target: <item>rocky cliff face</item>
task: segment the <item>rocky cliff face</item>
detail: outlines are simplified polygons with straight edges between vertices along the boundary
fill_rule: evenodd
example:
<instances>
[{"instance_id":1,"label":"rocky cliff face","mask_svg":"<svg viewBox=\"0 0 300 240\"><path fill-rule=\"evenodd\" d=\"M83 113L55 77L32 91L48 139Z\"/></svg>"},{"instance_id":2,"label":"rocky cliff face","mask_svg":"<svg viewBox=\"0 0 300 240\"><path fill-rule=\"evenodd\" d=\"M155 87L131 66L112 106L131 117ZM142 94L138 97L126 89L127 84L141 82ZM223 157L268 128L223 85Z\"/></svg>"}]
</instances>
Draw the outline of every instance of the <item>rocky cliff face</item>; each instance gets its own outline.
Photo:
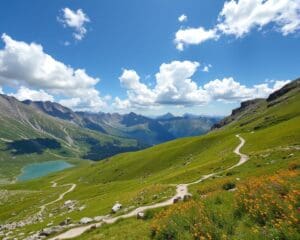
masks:
<instances>
[{"instance_id":1,"label":"rocky cliff face","mask_svg":"<svg viewBox=\"0 0 300 240\"><path fill-rule=\"evenodd\" d=\"M285 86L269 95L270 96L266 99L258 99L250 100L242 102L240 107L233 110L230 116L226 117L216 124L213 125L212 129L215 129L220 128L231 123L231 122L235 121L248 114L250 114L257 110L260 106L264 104L268 106L269 107L274 105L280 102L281 100L290 96L289 93L293 91L295 92L299 92L300 90L300 78L299 78L295 80L285 85Z\"/></svg>"},{"instance_id":2,"label":"rocky cliff face","mask_svg":"<svg viewBox=\"0 0 300 240\"><path fill-rule=\"evenodd\" d=\"M286 94L291 91L294 90L300 91L300 77L292 82L286 85L282 88L278 90L271 94L270 95L267 99L267 102L270 102L275 100Z\"/></svg>"}]
</instances>

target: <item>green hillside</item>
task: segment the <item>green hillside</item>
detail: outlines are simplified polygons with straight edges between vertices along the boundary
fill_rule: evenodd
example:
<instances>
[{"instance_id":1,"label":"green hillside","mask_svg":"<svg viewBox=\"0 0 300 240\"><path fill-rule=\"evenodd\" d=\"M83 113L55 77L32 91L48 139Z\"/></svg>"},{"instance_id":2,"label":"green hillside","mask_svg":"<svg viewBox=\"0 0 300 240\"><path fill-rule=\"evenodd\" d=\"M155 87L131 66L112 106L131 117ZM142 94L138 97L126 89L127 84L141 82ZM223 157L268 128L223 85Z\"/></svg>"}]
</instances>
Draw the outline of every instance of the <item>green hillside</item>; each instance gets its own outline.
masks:
<instances>
[{"instance_id":1,"label":"green hillside","mask_svg":"<svg viewBox=\"0 0 300 240\"><path fill-rule=\"evenodd\" d=\"M117 239L144 239L296 239L300 237L299 224L299 176L300 154L300 80L296 80L268 99L255 101L250 104L242 104L240 109L234 110L233 115L216 129L206 135L175 140L140 151L120 154L95 164L89 163L33 181L1 186L0 199L0 224L4 224L23 221L33 216L39 211L39 207L54 200L71 186L65 184L76 184L76 187L61 199L47 206L37 221L12 230L11 237L16 237L22 232L22 239L39 232L43 228L57 225L69 216L75 224L83 217L94 217L110 214L111 208L118 200L123 206L122 210L116 214L121 215L139 206L149 205L166 200L174 195L176 184L193 182L210 173L219 173L204 181L190 186L188 191L192 193L192 200L168 207L156 209L146 212L145 220L137 220L132 218L121 220L114 224L101 227L83 234L77 239ZM240 135L246 142L240 151L250 157L248 162L231 170L226 170L239 161L239 156L232 151L241 143L236 134ZM75 200L75 210L70 210L64 207L65 200ZM55 181L58 186L52 187L51 181ZM8 230L1 230L5 235ZM249 204L244 202L250 198Z\"/></svg>"},{"instance_id":2,"label":"green hillside","mask_svg":"<svg viewBox=\"0 0 300 240\"><path fill-rule=\"evenodd\" d=\"M129 151L127 150L136 149L137 141L133 140L116 137L79 127L69 122L52 117L20 102L14 98L0 94L0 182L12 180L20 172L22 167L29 163L53 160L62 159L77 164L80 159L94 159L95 155L99 159L112 155L116 152ZM51 148L50 143L56 146Z\"/></svg>"}]
</instances>

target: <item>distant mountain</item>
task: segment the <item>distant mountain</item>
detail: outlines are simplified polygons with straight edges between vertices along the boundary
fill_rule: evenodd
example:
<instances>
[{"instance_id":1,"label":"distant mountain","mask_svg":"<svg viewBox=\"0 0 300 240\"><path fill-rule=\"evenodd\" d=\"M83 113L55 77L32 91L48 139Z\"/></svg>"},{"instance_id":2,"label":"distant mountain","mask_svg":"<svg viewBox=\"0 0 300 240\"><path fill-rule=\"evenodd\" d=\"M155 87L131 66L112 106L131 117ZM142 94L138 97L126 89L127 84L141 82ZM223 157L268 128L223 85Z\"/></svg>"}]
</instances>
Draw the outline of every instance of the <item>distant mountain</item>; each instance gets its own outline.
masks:
<instances>
[{"instance_id":1,"label":"distant mountain","mask_svg":"<svg viewBox=\"0 0 300 240\"><path fill-rule=\"evenodd\" d=\"M168 112L168 113L165 114L160 116L156 117L157 120L167 120L171 119L175 117L174 115Z\"/></svg>"},{"instance_id":2,"label":"distant mountain","mask_svg":"<svg viewBox=\"0 0 300 240\"><path fill-rule=\"evenodd\" d=\"M181 117L175 116L171 113L167 113L161 116L154 118L146 117L132 112L128 114L108 113L98 112L100 113L80 112L75 112L68 108L56 103L25 100L23 103L32 107L42 112L57 118L69 121L81 127L89 129L114 136L133 139L137 140L141 146L150 146L167 141L175 139L180 137L193 136L205 133L210 130L211 126L221 119L218 118L197 116L190 114L186 114Z\"/></svg>"},{"instance_id":3,"label":"distant mountain","mask_svg":"<svg viewBox=\"0 0 300 240\"><path fill-rule=\"evenodd\" d=\"M69 109L64 107L59 104L50 102L33 102L29 101L21 102L13 97L0 94L0 168L5 164L5 166L12 164L16 166L24 164L27 162L47 160L51 160L59 158L76 158L97 160L111 156L117 153L141 149L142 147L136 140L114 136L89 129L83 127L81 123L82 119L75 113Z\"/></svg>"}]
</instances>

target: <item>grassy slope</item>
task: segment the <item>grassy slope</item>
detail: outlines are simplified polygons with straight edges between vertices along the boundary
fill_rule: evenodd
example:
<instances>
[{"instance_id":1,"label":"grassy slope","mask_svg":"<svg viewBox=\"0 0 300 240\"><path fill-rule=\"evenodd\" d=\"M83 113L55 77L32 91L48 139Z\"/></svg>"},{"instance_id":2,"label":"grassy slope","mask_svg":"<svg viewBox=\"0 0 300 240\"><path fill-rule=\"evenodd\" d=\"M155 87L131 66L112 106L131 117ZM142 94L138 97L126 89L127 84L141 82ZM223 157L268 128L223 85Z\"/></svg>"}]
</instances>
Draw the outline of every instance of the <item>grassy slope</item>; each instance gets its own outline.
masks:
<instances>
[{"instance_id":1,"label":"grassy slope","mask_svg":"<svg viewBox=\"0 0 300 240\"><path fill-rule=\"evenodd\" d=\"M242 151L250 155L250 161L244 165L234 170L229 174L224 173L222 177L208 180L203 183L193 186L191 190L196 198L205 193L219 192L222 184L228 181L233 181L238 184L236 178L240 178L241 182L253 176L272 174L278 170L286 167L292 161L299 161L300 155L295 146L299 147L300 139L300 111L299 107L300 99L300 94L295 92L288 93L289 99L268 108L266 102L261 103L258 111L249 113L237 122L233 122L224 128L210 133L204 136L180 139L156 146L142 151L118 155L96 164L88 164L43 178L43 179L20 184L5 186L12 194L8 203L0 205L0 222L19 219L35 211L42 202L47 202L54 198L63 190L59 188L50 188L49 181L60 178L59 183L74 183L78 184L75 191L67 195L65 199L75 199L87 206L84 211L52 217L49 221L58 222L70 215L75 221L85 216L91 217L108 213L114 201L120 201L125 207L142 205L161 200L165 197L173 194L168 183L175 183L190 182L199 178L203 174L209 173L232 166L239 158L231 152L239 142L233 135L240 133L247 141ZM136 223L133 219L121 221L119 231L126 233L123 239L128 239L129 233L133 236L146 233L148 221ZM116 226L107 226L103 229L98 229L84 235L80 239L103 239L114 239ZM23 231L28 232L34 229L38 229L45 225L47 221L43 224L38 224L34 226L26 227ZM26 190L25 200L22 201L16 197L20 190ZM50 206L47 211L55 211L63 204L59 202ZM17 216L11 216L16 208L24 209L24 205L27 209ZM230 193L221 192L220 196L225 195L224 199L231 199ZM147 239L148 235L142 235ZM158 195L154 200L154 195Z\"/></svg>"},{"instance_id":2,"label":"grassy slope","mask_svg":"<svg viewBox=\"0 0 300 240\"><path fill-rule=\"evenodd\" d=\"M1 105L0 122L0 183L6 180L12 180L16 175L20 173L22 167L29 163L61 159L77 164L80 159L90 148L90 144L88 143L88 139L93 139L94 141L98 141L102 144L108 143L117 142L120 147L132 146L136 145L136 141L111 136L90 130L81 128L71 123L50 116L35 110L31 107L23 104L13 99L11 99L7 109L5 104ZM34 153L30 154L24 154L16 155L7 149L7 140L11 141L23 139L34 139L37 138L44 138L55 139L61 144L61 148L54 150L47 150L41 154ZM13 111L10 109L19 109ZM2 97L1 100L5 102Z\"/></svg>"}]
</instances>

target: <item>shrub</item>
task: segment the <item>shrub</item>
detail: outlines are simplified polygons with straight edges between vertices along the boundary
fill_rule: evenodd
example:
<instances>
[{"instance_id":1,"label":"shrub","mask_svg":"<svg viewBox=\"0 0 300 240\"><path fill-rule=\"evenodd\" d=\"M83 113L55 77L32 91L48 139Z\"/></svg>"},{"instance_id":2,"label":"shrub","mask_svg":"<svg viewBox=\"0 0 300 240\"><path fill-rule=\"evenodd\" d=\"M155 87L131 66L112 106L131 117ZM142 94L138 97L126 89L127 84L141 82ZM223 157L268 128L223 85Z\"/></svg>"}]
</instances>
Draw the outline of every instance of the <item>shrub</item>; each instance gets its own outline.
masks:
<instances>
[{"instance_id":1,"label":"shrub","mask_svg":"<svg viewBox=\"0 0 300 240\"><path fill-rule=\"evenodd\" d=\"M294 188L287 179L293 178L298 173L290 171L287 171L283 173L269 177L263 177L249 181L239 188L235 195L236 203L236 216L240 217L244 215L248 216L256 226L253 231L258 232L263 235L262 238L267 236L271 239L295 239L300 236L299 214L300 198L300 191Z\"/></svg>"},{"instance_id":2,"label":"shrub","mask_svg":"<svg viewBox=\"0 0 300 240\"><path fill-rule=\"evenodd\" d=\"M196 240L205 239L221 239L220 225L224 225L216 222L222 220L219 216L219 214L214 214L205 208L205 207L202 203L191 200L192 201L185 202L178 204L172 206L165 210L160 212L154 218L151 227L151 235L153 239L161 240L192 239Z\"/></svg>"},{"instance_id":3,"label":"shrub","mask_svg":"<svg viewBox=\"0 0 300 240\"><path fill-rule=\"evenodd\" d=\"M222 188L225 190L235 189L234 188L236 187L235 183L231 182L226 182L228 183L223 184Z\"/></svg>"}]
</instances>

